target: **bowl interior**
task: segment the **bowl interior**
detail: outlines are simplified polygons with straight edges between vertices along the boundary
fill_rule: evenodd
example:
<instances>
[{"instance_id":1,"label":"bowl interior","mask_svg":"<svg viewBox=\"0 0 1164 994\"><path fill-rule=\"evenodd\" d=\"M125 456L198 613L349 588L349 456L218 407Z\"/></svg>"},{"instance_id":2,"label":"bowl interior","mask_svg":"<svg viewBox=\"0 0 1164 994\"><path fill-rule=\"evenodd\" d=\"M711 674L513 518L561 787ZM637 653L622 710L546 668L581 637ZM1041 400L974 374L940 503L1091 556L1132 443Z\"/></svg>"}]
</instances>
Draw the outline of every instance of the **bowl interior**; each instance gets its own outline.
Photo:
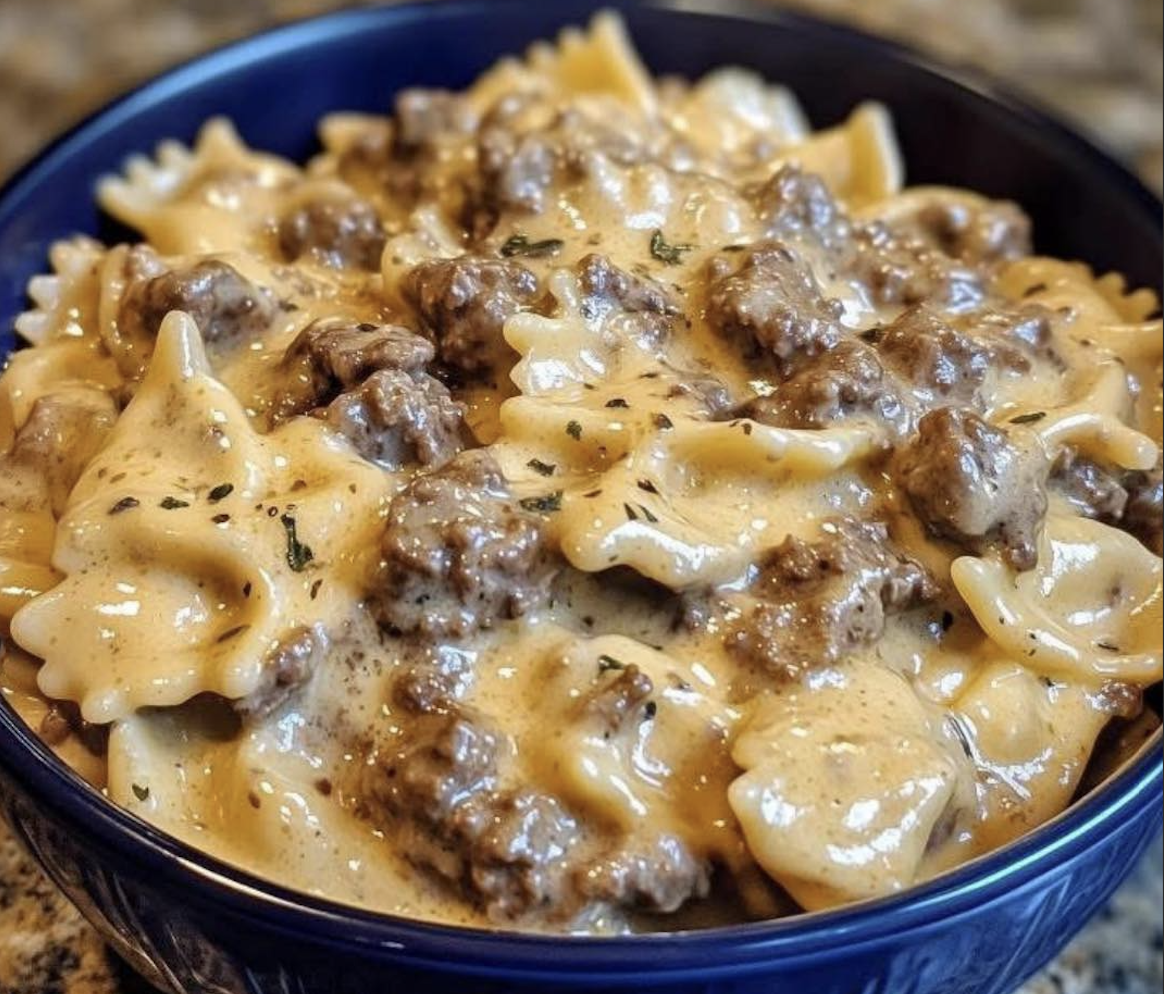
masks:
<instances>
[{"instance_id":1,"label":"bowl interior","mask_svg":"<svg viewBox=\"0 0 1164 994\"><path fill-rule=\"evenodd\" d=\"M457 1L355 10L283 28L200 59L143 87L70 133L12 180L0 198L0 355L13 347L12 318L24 308L27 278L45 269L48 246L56 239L80 231L108 240L130 236L100 215L93 202L93 183L133 152L148 152L164 138L191 139L206 117L225 113L252 145L302 161L315 149L314 126L321 114L338 109L384 111L395 91L409 85L465 86L498 57L588 18L596 5L585 0L539 3L532 0ZM911 182L956 184L1020 202L1033 217L1038 249L1126 273L1132 284L1160 289L1163 260L1159 202L1130 175L1076 136L972 74L936 69L918 56L853 32L752 4L693 0L615 1L652 71L693 77L723 64L744 65L793 88L818 128L842 119L862 99L882 100L893 111ZM1012 860L1034 860L1046 832L1082 842L1089 827L1114 817L1119 805L1150 788L1160 734L1121 779L1129 795L1109 803L1095 797L1012 850ZM976 876L979 884L1000 868L998 858L922 889L933 895ZM207 878L241 880L253 889L254 879L194 856ZM132 829L160 855L181 853L146 826ZM111 833L140 824L130 815L104 812ZM853 912L813 917L831 919L842 933ZM0 737L15 718L0 705ZM259 888L293 902L291 892L261 884ZM19 738L40 757L29 760L47 768L45 753ZM57 788L68 782L57 771Z\"/></svg>"}]
</instances>

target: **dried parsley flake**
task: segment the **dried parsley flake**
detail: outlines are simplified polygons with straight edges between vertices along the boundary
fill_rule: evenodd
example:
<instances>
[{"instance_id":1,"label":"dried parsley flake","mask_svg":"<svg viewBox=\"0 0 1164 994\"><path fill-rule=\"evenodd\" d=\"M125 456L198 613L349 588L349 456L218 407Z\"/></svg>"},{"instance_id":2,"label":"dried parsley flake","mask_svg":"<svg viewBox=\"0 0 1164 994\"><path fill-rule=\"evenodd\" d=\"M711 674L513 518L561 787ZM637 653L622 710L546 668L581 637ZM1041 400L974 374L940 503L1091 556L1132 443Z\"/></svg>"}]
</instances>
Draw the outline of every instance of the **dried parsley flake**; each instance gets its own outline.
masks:
<instances>
[{"instance_id":1,"label":"dried parsley flake","mask_svg":"<svg viewBox=\"0 0 1164 994\"><path fill-rule=\"evenodd\" d=\"M298 539L296 521L294 517L286 514L279 517L286 534L287 545L286 558L288 565L292 571L302 572L314 557L311 548Z\"/></svg>"},{"instance_id":2,"label":"dried parsley flake","mask_svg":"<svg viewBox=\"0 0 1164 994\"><path fill-rule=\"evenodd\" d=\"M560 510L562 499L562 490L549 494L533 497L522 498L519 503L522 508L528 511L543 513L552 513Z\"/></svg>"},{"instance_id":3,"label":"dried parsley flake","mask_svg":"<svg viewBox=\"0 0 1164 994\"><path fill-rule=\"evenodd\" d=\"M500 254L507 258L518 256L534 258L540 258L557 254L564 246L564 240L554 238L532 241L525 234L514 234L500 247Z\"/></svg>"},{"instance_id":4,"label":"dried parsley flake","mask_svg":"<svg viewBox=\"0 0 1164 994\"><path fill-rule=\"evenodd\" d=\"M650 244L651 255L656 259L668 265L675 265L681 263L683 254L691 251L696 247L692 244L680 243L668 243L665 239L662 231L657 229L652 236Z\"/></svg>"}]
</instances>

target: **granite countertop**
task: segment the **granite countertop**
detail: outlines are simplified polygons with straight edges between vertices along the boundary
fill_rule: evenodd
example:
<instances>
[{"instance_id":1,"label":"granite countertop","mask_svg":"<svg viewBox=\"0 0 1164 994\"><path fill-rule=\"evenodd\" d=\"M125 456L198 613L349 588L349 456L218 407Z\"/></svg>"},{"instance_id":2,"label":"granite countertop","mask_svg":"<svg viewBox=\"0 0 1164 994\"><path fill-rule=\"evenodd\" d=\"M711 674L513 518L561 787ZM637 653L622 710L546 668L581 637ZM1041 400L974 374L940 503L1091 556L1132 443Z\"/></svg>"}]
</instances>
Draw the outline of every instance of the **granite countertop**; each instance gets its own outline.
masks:
<instances>
[{"instance_id":1,"label":"granite countertop","mask_svg":"<svg viewBox=\"0 0 1164 994\"><path fill-rule=\"evenodd\" d=\"M1161 133L1162 110L1161 5L1156 0L789 0L789 5L852 22L926 48L946 58L980 64L1048 103L1125 159L1157 190L1164 187ZM334 0L148 0L2 0L0 10L0 177L55 133L123 88L184 57L265 26L344 5ZM0 993L5 994L149 994L149 989L112 955L0 824ZM1023 988L1022 994L1156 994L1164 984L1163 850L1158 839L1134 875L1108 906L1050 967Z\"/></svg>"}]
</instances>

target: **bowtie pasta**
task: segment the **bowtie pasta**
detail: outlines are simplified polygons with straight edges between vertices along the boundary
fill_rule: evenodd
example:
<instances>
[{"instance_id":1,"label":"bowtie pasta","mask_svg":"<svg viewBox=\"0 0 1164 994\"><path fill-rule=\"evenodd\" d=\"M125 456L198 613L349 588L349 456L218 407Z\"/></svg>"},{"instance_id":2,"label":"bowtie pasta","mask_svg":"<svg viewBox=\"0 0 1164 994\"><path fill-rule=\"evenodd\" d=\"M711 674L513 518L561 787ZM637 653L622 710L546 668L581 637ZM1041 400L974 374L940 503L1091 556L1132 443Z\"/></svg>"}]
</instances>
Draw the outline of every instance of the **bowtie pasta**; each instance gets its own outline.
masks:
<instances>
[{"instance_id":1,"label":"bowtie pasta","mask_svg":"<svg viewBox=\"0 0 1164 994\"><path fill-rule=\"evenodd\" d=\"M26 342L0 378L0 686L45 740L110 798L191 844L278 881L359 906L435 921L595 934L694 927L810 911L897 892L1025 833L1069 805L1103 741L1143 742L1160 724L1144 693L1161 679L1161 328L1155 295L1078 265L1031 255L1029 223L1019 206L944 187L907 187L887 110L869 103L826 131L812 131L790 92L743 70L721 69L696 82L650 78L614 17L497 64L467 91L405 90L389 116L335 113L321 123L322 152L304 167L249 149L227 120L209 121L191 147L170 141L99 184L100 205L143 240L110 248L81 237L58 243L16 327Z\"/></svg>"}]
</instances>

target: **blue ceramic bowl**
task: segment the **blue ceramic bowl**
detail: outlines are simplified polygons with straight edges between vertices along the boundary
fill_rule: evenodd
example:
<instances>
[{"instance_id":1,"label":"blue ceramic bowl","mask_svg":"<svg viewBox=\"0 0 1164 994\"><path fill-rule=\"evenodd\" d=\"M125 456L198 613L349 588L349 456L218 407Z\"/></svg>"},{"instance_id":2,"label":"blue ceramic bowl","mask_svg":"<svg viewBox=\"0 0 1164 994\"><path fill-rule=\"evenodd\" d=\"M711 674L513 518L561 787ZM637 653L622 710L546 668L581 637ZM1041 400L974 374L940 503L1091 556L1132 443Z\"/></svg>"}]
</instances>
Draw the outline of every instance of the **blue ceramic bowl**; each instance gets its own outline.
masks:
<instances>
[{"instance_id":1,"label":"blue ceramic bowl","mask_svg":"<svg viewBox=\"0 0 1164 994\"><path fill-rule=\"evenodd\" d=\"M699 932L607 939L533 937L429 925L358 911L282 889L194 851L108 803L55 760L5 705L0 705L0 800L4 813L54 879L122 954L154 983L184 994L323 994L544 992L553 990L722 994L1004 994L1044 964L1104 902L1161 827L1161 744L1159 735L1119 774L1056 820L1016 843L906 894L830 913ZM50 241L77 231L119 237L93 206L93 182L127 156L172 136L189 139L207 116L227 113L254 145L301 159L313 151L313 122L332 108L383 109L395 88L415 84L464 85L496 58L587 17L594 4L573 0L467 0L351 11L283 28L219 51L163 76L108 108L57 142L9 183L0 198L0 351L10 348L12 317L23 308L25 282L44 267ZM1021 201L1033 216L1040 249L1126 273L1135 285L1159 286L1162 270L1161 205L1128 173L1072 133L972 74L937 68L912 53L850 31L761 7L701 0L619 3L652 69L693 76L724 63L744 64L793 86L819 126L837 120L861 99L877 98L892 107L913 181L957 184Z\"/></svg>"}]
</instances>

